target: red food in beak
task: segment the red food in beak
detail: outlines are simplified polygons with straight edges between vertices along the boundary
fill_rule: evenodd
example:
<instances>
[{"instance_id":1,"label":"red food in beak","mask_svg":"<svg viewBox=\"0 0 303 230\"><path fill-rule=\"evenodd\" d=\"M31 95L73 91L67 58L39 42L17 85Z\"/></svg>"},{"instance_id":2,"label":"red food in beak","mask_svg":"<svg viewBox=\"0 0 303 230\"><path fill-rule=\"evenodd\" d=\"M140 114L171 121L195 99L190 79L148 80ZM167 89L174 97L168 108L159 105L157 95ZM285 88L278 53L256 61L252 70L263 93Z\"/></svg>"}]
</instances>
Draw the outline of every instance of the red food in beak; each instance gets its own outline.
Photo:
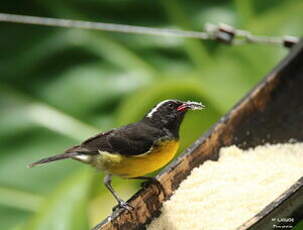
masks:
<instances>
[{"instance_id":1,"label":"red food in beak","mask_svg":"<svg viewBox=\"0 0 303 230\"><path fill-rule=\"evenodd\" d=\"M188 105L184 103L184 104L181 105L177 107L177 111L183 111L187 109L188 109Z\"/></svg>"}]
</instances>

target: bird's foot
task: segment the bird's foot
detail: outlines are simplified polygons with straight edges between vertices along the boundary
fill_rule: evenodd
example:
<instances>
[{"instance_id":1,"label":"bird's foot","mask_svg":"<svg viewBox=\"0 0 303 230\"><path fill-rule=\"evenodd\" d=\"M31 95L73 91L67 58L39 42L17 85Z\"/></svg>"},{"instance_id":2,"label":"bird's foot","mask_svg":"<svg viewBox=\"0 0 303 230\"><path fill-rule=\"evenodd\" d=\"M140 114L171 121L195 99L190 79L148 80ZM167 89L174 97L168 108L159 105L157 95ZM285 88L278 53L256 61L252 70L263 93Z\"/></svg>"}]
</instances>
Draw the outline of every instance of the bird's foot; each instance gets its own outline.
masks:
<instances>
[{"instance_id":1,"label":"bird's foot","mask_svg":"<svg viewBox=\"0 0 303 230\"><path fill-rule=\"evenodd\" d=\"M114 212L120 209L125 209L129 211L129 212L135 209L133 208L135 207L133 207L124 201L123 200L119 200L118 204L112 208L113 212Z\"/></svg>"}]
</instances>

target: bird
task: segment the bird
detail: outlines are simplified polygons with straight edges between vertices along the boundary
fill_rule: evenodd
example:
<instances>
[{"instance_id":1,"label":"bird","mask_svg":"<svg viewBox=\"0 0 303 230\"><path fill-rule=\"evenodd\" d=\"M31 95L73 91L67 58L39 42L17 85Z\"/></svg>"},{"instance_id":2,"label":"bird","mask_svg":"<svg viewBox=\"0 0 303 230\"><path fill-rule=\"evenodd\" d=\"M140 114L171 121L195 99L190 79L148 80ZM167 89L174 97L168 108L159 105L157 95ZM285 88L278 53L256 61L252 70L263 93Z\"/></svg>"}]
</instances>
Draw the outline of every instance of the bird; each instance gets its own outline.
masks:
<instances>
[{"instance_id":1,"label":"bird","mask_svg":"<svg viewBox=\"0 0 303 230\"><path fill-rule=\"evenodd\" d=\"M125 202L114 189L111 184L112 176L118 176L129 179L139 179L156 180L155 178L144 176L147 174L155 171L161 168L171 161L177 152L179 147L179 129L185 115L189 110L200 110L206 108L201 102L184 101L173 99L169 99L160 102L151 109L142 119L137 122L133 123L101 133L87 139L80 144L72 147L59 154L42 159L28 165L29 168L39 165L59 160L68 159L73 159L90 165L105 172L103 183L116 200L118 204L115 208L123 208L130 211L134 208Z\"/></svg>"}]
</instances>

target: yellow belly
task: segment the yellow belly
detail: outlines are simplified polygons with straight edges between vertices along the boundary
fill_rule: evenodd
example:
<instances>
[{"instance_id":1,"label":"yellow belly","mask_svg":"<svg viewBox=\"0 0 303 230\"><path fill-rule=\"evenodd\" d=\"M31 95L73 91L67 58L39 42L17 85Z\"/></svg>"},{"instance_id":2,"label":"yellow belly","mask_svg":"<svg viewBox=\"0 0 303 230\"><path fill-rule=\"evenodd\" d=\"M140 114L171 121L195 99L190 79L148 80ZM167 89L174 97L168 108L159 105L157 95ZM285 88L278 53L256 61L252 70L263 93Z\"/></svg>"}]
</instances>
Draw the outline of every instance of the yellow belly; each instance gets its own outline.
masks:
<instances>
[{"instance_id":1,"label":"yellow belly","mask_svg":"<svg viewBox=\"0 0 303 230\"><path fill-rule=\"evenodd\" d=\"M99 158L94 166L102 169L112 174L117 175L128 178L136 177L145 175L158 169L162 167L172 160L176 153L179 147L179 141L175 140L171 140L169 141L164 141L160 144L155 147L150 151L146 154L144 154L133 156L123 156L119 154L113 154L101 152L100 155L101 158Z\"/></svg>"}]
</instances>

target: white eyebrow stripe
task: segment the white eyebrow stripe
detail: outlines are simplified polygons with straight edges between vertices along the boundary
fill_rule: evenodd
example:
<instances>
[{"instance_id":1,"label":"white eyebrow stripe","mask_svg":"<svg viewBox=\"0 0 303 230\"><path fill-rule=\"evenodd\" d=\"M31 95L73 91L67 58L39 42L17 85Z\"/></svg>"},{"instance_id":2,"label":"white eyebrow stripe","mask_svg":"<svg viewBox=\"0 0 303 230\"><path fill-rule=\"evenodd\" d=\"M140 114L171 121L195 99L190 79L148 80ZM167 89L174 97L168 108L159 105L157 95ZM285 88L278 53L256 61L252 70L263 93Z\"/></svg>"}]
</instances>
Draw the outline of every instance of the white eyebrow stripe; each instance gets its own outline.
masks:
<instances>
[{"instance_id":1,"label":"white eyebrow stripe","mask_svg":"<svg viewBox=\"0 0 303 230\"><path fill-rule=\"evenodd\" d=\"M156 105L147 115L147 117L151 118L153 114L157 111L159 107L163 105L165 103L169 101L172 101L170 100L165 100L161 102Z\"/></svg>"}]
</instances>

